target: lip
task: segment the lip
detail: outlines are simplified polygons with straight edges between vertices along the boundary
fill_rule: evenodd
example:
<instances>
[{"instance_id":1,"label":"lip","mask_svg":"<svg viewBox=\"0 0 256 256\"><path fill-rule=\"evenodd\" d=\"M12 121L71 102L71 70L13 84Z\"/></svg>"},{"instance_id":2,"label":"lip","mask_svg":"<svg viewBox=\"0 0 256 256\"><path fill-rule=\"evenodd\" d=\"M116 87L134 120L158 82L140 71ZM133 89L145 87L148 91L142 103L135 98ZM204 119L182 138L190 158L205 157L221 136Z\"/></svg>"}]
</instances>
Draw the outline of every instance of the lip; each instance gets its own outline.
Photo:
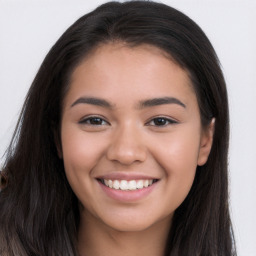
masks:
<instances>
[{"instance_id":1,"label":"lip","mask_svg":"<svg viewBox=\"0 0 256 256\"><path fill-rule=\"evenodd\" d=\"M102 179L119 180L129 180L127 181L134 180L152 180L156 179L159 180L159 178L158 177L150 176L142 174L137 173L130 174L132 173L126 174L128 173L111 173L96 177L96 179Z\"/></svg>"},{"instance_id":2,"label":"lip","mask_svg":"<svg viewBox=\"0 0 256 256\"><path fill-rule=\"evenodd\" d=\"M144 188L131 191L126 191L113 189L103 184L98 180L97 181L100 187L105 194L112 199L116 200L114 201L127 202L135 202L143 199L153 192L158 184L158 182L153 183L152 185L148 187L144 187Z\"/></svg>"}]
</instances>

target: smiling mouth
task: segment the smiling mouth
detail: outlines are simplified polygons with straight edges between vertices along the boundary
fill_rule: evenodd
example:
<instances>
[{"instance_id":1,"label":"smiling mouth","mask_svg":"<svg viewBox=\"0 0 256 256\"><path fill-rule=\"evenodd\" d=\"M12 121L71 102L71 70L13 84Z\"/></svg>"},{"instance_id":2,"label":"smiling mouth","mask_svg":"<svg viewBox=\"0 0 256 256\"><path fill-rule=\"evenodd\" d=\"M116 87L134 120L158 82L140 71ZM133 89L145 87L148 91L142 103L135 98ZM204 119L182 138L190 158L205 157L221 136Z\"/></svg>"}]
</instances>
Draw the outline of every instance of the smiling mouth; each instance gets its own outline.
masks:
<instances>
[{"instance_id":1,"label":"smiling mouth","mask_svg":"<svg viewBox=\"0 0 256 256\"><path fill-rule=\"evenodd\" d=\"M136 180L120 180L102 179L96 179L104 185L112 189L119 190L128 191L132 191L141 189L146 188L150 186L158 181L158 179L154 179Z\"/></svg>"}]
</instances>

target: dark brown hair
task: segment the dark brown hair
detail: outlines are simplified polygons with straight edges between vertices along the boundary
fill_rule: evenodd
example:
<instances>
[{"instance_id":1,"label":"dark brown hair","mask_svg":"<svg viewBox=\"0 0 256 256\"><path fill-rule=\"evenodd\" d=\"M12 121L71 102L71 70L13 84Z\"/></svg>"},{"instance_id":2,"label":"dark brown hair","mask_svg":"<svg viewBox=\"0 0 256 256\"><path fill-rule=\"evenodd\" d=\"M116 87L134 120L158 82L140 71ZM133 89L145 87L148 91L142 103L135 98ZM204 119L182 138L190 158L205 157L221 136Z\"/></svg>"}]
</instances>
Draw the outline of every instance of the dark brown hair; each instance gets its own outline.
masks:
<instances>
[{"instance_id":1,"label":"dark brown hair","mask_svg":"<svg viewBox=\"0 0 256 256\"><path fill-rule=\"evenodd\" d=\"M212 149L207 163L197 168L195 180L188 196L175 212L166 247L166 255L179 256L186 255L228 256L236 254L229 212L227 161L229 134L229 119L226 86L215 51L203 31L189 18L182 13L164 4L146 1L131 1L122 3L109 2L77 20L60 38L48 53L37 74L27 95L16 130L8 150L3 168L4 175L2 179L6 183L0 194L0 254L11 256L40 255L44 256L69 255L77 255L76 249L77 229L79 222L78 202L66 179L62 160L58 156L55 143L59 136L59 129L63 99L68 89L70 76L77 65L99 45L110 42L121 41L131 47L147 44L160 48L172 58L177 64L189 73L197 97L203 126L208 125L213 117L216 119Z\"/></svg>"}]
</instances>

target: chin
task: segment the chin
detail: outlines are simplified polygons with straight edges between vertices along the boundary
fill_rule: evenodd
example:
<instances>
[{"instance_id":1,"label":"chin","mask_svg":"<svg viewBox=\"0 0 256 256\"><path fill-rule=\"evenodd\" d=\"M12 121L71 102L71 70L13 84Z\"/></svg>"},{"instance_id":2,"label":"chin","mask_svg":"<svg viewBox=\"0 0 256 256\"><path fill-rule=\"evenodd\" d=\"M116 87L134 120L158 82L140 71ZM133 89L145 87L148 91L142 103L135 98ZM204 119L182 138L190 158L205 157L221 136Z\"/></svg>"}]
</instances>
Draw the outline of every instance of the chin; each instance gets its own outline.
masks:
<instances>
[{"instance_id":1,"label":"chin","mask_svg":"<svg viewBox=\"0 0 256 256\"><path fill-rule=\"evenodd\" d=\"M123 232L141 232L150 228L152 224L146 223L139 223L135 222L137 223L115 223L114 225L108 226L111 228L116 231Z\"/></svg>"},{"instance_id":2,"label":"chin","mask_svg":"<svg viewBox=\"0 0 256 256\"><path fill-rule=\"evenodd\" d=\"M165 223L166 226L166 224L171 222L172 216L169 216L162 219L160 218L148 218L149 214L146 216L125 216L119 218L117 217L113 219L109 220L103 220L106 225L110 228L116 231L123 232L140 232L145 231L152 228L156 228L160 224L161 227L161 223Z\"/></svg>"}]
</instances>

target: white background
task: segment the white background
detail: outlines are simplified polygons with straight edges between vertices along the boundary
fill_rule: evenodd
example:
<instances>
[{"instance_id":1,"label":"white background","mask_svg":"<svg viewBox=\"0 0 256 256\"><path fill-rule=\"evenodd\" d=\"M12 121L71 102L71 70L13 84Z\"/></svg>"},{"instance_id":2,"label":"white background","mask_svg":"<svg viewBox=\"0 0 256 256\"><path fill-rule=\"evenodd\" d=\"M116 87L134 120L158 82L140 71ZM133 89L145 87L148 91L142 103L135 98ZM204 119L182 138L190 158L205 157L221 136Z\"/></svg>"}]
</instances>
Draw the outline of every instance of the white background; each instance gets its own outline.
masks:
<instances>
[{"instance_id":1,"label":"white background","mask_svg":"<svg viewBox=\"0 0 256 256\"><path fill-rule=\"evenodd\" d=\"M230 157L230 189L231 211L239 256L256 256L256 223L255 219L256 213L256 170L255 166L256 154L256 42L256 1L242 0L238 1L218 0L186 0L165 0L164 2L182 11L196 21L206 33L216 50L222 64L228 88L231 114L231 132ZM69 25L81 16L105 1L101 0L82 1L77 0L0 0L0 156L3 155L9 141L26 93L43 59L50 48Z\"/></svg>"}]
</instances>

